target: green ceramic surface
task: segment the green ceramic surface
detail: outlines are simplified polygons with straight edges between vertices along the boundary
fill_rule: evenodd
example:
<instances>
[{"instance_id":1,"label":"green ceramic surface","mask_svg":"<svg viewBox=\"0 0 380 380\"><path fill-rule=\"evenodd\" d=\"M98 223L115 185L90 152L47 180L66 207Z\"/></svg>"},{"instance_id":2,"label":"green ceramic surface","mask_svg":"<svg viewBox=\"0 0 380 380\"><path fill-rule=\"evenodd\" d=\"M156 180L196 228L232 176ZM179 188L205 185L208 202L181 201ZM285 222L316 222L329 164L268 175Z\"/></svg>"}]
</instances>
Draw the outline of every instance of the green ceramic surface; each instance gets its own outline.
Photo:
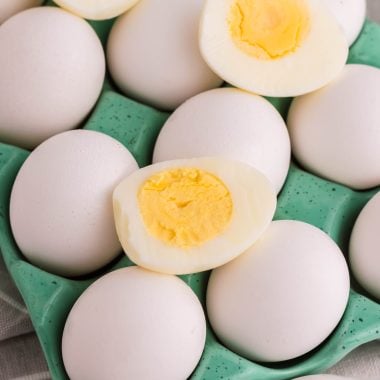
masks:
<instances>
[{"instance_id":1,"label":"green ceramic surface","mask_svg":"<svg viewBox=\"0 0 380 380\"><path fill-rule=\"evenodd\" d=\"M29 152L16 147L0 143L0 248L6 264L25 301L45 354L53 380L67 379L60 352L61 335L68 312L79 295L98 277L114 269L132 264L123 253L106 267L94 274L78 279L68 279L48 273L28 263L22 256L13 240L10 228L8 207L11 188L16 175ZM279 364L263 365L251 362L233 353L220 344L208 327L206 346L201 360L191 378L197 380L231 379L236 380L280 380L320 372L334 364L359 345L380 338L380 305L364 295L363 291L353 285L346 311L340 323L328 339L316 349L299 359ZM292 163L286 183L279 197L275 219L294 219L308 222L327 232L339 245L345 254L352 227L359 212L378 189L359 192L308 174ZM123 143L134 155L141 167L150 163L155 140L168 114L138 103L114 92L112 82L107 80L102 94L95 108L83 127L108 134ZM367 21L362 34L351 49L349 62L369 64L380 67L380 25ZM209 272L180 277L191 286L204 305ZM104 44L112 21L91 23L99 33ZM286 115L291 100L271 98L271 102L277 107L282 115Z\"/></svg>"}]
</instances>

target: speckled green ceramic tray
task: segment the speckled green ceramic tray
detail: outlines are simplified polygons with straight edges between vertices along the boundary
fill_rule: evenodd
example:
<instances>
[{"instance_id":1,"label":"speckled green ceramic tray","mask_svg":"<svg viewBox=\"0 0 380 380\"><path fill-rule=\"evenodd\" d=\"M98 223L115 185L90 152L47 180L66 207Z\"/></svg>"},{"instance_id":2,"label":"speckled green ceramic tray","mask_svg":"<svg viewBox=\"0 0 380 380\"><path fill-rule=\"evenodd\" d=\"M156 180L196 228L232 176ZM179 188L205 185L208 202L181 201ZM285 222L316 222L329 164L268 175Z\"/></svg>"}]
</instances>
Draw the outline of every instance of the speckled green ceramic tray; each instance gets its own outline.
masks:
<instances>
[{"instance_id":1,"label":"speckled green ceramic tray","mask_svg":"<svg viewBox=\"0 0 380 380\"><path fill-rule=\"evenodd\" d=\"M66 378L60 351L61 336L66 317L71 307L80 294L97 278L106 272L132 264L123 254L110 265L92 276L74 280L64 278L45 272L28 263L21 255L12 237L9 222L8 210L9 198L14 178L29 152L18 148L0 143L0 248L7 266L26 303L46 357L53 379L58 380ZM380 337L380 305L365 296L362 290L352 290L346 311L339 325L328 339L311 353L296 360L280 364L264 365L251 362L231 352L219 343L210 329L208 329L205 351L199 364L191 378L199 380L235 379L262 380L288 379L305 374L321 372L338 361L357 346ZM294 219L306 221L324 230L347 252L347 244L353 224L360 210L376 191L356 192L345 187L321 179L303 171L292 164L286 183L279 197L275 219ZM103 132L121 141L134 155L140 166L149 165L155 140L160 129L167 118L167 114L130 100L114 91L111 84L106 80L102 95L90 118L85 123L84 128ZM369 64L380 68L380 26L367 21L361 36L351 49L349 62ZM182 277L194 290L204 305L205 292L209 273L201 273ZM105 42L111 22L91 23ZM285 117L290 99L270 99Z\"/></svg>"}]
</instances>

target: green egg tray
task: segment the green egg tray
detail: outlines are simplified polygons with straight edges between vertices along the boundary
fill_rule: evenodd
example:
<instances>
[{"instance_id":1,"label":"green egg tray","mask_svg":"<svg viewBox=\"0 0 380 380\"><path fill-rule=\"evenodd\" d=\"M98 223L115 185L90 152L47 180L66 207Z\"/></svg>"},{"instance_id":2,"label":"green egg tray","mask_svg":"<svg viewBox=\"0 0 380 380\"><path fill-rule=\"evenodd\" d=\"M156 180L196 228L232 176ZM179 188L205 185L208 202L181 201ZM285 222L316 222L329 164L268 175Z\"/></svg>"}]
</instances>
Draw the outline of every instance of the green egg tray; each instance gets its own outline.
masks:
<instances>
[{"instance_id":1,"label":"green egg tray","mask_svg":"<svg viewBox=\"0 0 380 380\"><path fill-rule=\"evenodd\" d=\"M45 355L53 380L67 379L60 352L61 337L66 317L76 299L98 277L112 270L133 264L122 254L106 267L94 274L77 279L68 279L45 272L26 261L18 249L12 236L9 221L9 199L12 185L19 169L30 153L17 147L0 143L0 249L8 269L25 301ZM380 304L372 300L352 279L350 298L344 315L338 326L326 341L310 353L298 359L283 363L263 364L251 362L235 354L220 344L209 327L208 329L205 349L200 361L190 379L199 380L233 379L238 380L275 380L288 379L307 374L319 373L337 362L353 349L367 342L380 338ZM324 180L304 171L293 162L284 187L279 196L275 219L293 219L305 221L319 227L331 236L346 254L350 232L357 216L366 203L379 189L358 192L337 184ZM106 79L102 94L93 112L84 124L82 128L103 132L117 139L130 150L141 167L150 163L156 137L169 114L159 111L118 94L110 80ZM349 62L365 64L380 67L380 26L367 20L359 38L350 50ZM180 276L195 292L205 306L205 295L209 272ZM105 44L112 22L90 22ZM285 118L291 100L272 98L270 100Z\"/></svg>"}]
</instances>

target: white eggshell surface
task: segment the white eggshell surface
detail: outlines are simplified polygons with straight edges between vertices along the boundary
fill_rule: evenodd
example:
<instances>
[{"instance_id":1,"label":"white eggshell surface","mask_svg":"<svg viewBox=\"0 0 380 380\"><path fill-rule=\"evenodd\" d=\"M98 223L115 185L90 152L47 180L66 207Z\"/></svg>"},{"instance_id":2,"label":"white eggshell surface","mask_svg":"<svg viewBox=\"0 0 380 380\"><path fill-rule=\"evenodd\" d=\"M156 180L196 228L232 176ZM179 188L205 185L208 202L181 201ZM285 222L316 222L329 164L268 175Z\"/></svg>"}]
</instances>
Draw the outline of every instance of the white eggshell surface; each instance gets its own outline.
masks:
<instances>
[{"instance_id":1,"label":"white eggshell surface","mask_svg":"<svg viewBox=\"0 0 380 380\"><path fill-rule=\"evenodd\" d=\"M62 351L65 368L71 380L89 379L94 380L156 379L175 380L188 378L200 359L205 344L206 322L202 306L193 291L181 280L175 276L159 274L136 267L129 267L112 272L93 283L80 297L74 305L67 319L62 338Z\"/></svg>"},{"instance_id":2,"label":"white eggshell surface","mask_svg":"<svg viewBox=\"0 0 380 380\"><path fill-rule=\"evenodd\" d=\"M277 192L279 192L286 178L290 162L290 142L286 125L277 110L265 98L232 88L222 88L208 91L189 99L174 112L164 125L159 135L154 149L153 162L157 162L175 159L208 156L223 156L247 163L262 172L273 184Z\"/></svg>"},{"instance_id":3,"label":"white eggshell surface","mask_svg":"<svg viewBox=\"0 0 380 380\"><path fill-rule=\"evenodd\" d=\"M119 88L127 95L158 108L171 110L177 107L188 98L206 90L220 86L222 81L206 64L200 54L198 43L198 26L203 0L182 1L174 0L141 0L136 6L118 19L111 31L108 42L107 51L108 64L112 76Z\"/></svg>"},{"instance_id":4,"label":"white eggshell surface","mask_svg":"<svg viewBox=\"0 0 380 380\"><path fill-rule=\"evenodd\" d=\"M47 140L33 151L20 169L13 186L10 203L10 221L14 238L21 251L33 264L51 272L67 276L76 276L96 270L113 259L121 250L113 222L112 203L112 190L122 178L138 168L137 163L127 149L117 141L102 133L83 130L63 132Z\"/></svg>"},{"instance_id":5,"label":"white eggshell surface","mask_svg":"<svg viewBox=\"0 0 380 380\"><path fill-rule=\"evenodd\" d=\"M26 9L34 7L41 5L45 1L43 0L1 0L0 5L0 24L1 24L9 18L14 15Z\"/></svg>"},{"instance_id":6,"label":"white eggshell surface","mask_svg":"<svg viewBox=\"0 0 380 380\"><path fill-rule=\"evenodd\" d=\"M380 193L377 193L366 205L362 210L357 219L351 234L349 250L350 263L351 269L355 277L364 288L372 295L380 300L380 253L379 249L380 245Z\"/></svg>"},{"instance_id":7,"label":"white eggshell surface","mask_svg":"<svg viewBox=\"0 0 380 380\"><path fill-rule=\"evenodd\" d=\"M76 128L85 118L95 104L102 87L105 71L105 59L101 42L92 28L86 21L63 10L55 7L37 7L22 12L7 20L0 29L0 141L30 149L57 133Z\"/></svg>"},{"instance_id":8,"label":"white eggshell surface","mask_svg":"<svg viewBox=\"0 0 380 380\"><path fill-rule=\"evenodd\" d=\"M242 356L255 361L276 362L291 359L307 353L324 341L337 325L344 312L349 297L349 273L343 254L331 238L316 227L302 222L285 220L273 222L259 240L241 256L212 272L207 288L207 312L212 327L219 339L229 348Z\"/></svg>"},{"instance_id":9,"label":"white eggshell surface","mask_svg":"<svg viewBox=\"0 0 380 380\"><path fill-rule=\"evenodd\" d=\"M293 101L288 114L288 125L292 147L292 151L296 159L309 171L332 181L338 182L355 189L367 189L380 184L380 130L379 126L380 114L380 69L364 65L347 65L341 75L327 86L310 94L299 97Z\"/></svg>"}]
</instances>

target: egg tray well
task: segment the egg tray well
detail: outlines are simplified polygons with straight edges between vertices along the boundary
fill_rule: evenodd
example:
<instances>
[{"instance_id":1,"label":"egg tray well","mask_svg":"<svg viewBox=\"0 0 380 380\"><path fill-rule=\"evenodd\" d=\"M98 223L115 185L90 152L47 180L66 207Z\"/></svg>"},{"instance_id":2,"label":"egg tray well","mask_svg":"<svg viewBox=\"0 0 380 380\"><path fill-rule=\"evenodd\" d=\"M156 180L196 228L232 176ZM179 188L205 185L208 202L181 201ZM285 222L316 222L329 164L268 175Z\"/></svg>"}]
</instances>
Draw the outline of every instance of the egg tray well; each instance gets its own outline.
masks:
<instances>
[{"instance_id":1,"label":"egg tray well","mask_svg":"<svg viewBox=\"0 0 380 380\"><path fill-rule=\"evenodd\" d=\"M12 185L19 169L30 153L17 147L0 143L0 249L7 267L26 304L44 352L53 380L67 379L62 360L60 347L63 328L67 316L74 302L85 289L100 276L117 268L133 265L123 253L106 267L94 274L76 279L67 279L44 271L28 263L18 249L12 236L9 221L9 201ZM238 379L259 380L290 379L297 376L320 372L336 363L355 347L380 337L380 305L369 298L352 289L345 313L338 326L327 340L309 354L290 362L265 365L251 362L235 354L220 344L208 326L206 344L201 360L190 379L197 380ZM345 253L353 224L361 209L378 189L356 192L346 187L321 179L302 170L293 163L278 201L275 219L292 219L305 221L322 229L334 239ZM93 112L84 124L83 128L102 132L117 139L130 150L141 167L150 164L155 140L169 114L138 103L118 94L111 82L106 79L101 96ZM359 63L380 67L380 26L367 20L359 38L350 50L348 63ZM205 295L209 272L180 276L195 292L205 307ZM113 20L102 22L91 22L104 45ZM270 98L270 100L285 118L290 103L289 99ZM314 327L308 324L305 329Z\"/></svg>"}]
</instances>

